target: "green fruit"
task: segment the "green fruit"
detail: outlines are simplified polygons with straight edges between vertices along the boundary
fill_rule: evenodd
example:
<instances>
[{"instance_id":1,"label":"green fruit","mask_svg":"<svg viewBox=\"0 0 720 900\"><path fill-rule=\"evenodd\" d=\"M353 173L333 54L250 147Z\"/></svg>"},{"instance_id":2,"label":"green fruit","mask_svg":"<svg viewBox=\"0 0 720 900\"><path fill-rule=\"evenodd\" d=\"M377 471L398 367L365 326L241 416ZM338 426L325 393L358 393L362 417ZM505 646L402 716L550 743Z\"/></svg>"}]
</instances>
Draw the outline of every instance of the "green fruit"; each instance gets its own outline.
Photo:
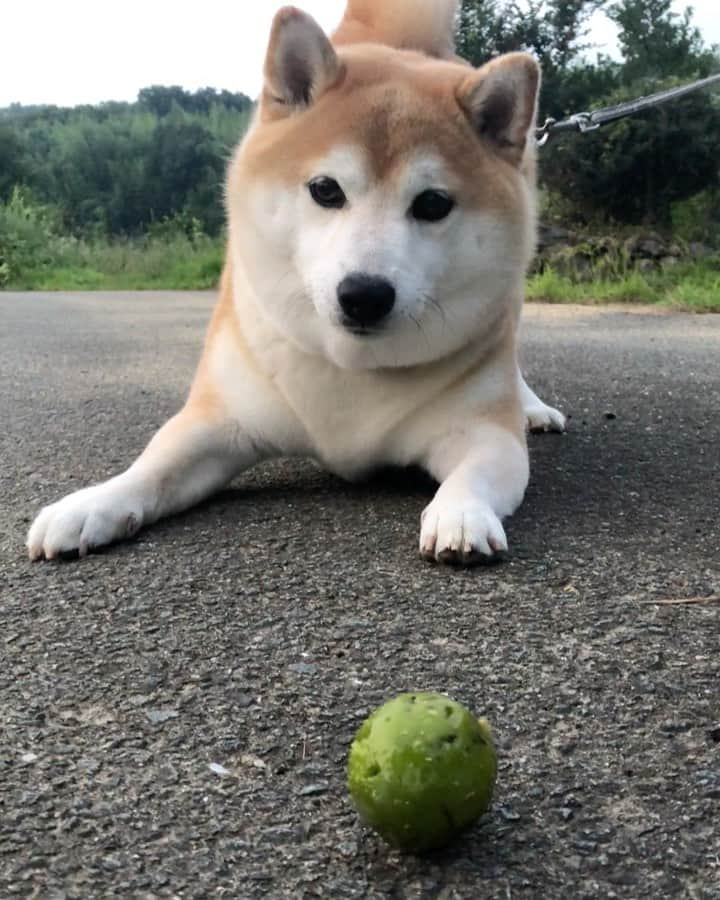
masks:
<instances>
[{"instance_id":1,"label":"green fruit","mask_svg":"<svg viewBox=\"0 0 720 900\"><path fill-rule=\"evenodd\" d=\"M490 807L496 774L496 756L488 723L477 719L463 706L443 695L435 693L413 693L398 696L372 713L361 726L351 746L348 764L348 788L362 821L394 846L404 850L419 852L443 846Z\"/></svg>"}]
</instances>

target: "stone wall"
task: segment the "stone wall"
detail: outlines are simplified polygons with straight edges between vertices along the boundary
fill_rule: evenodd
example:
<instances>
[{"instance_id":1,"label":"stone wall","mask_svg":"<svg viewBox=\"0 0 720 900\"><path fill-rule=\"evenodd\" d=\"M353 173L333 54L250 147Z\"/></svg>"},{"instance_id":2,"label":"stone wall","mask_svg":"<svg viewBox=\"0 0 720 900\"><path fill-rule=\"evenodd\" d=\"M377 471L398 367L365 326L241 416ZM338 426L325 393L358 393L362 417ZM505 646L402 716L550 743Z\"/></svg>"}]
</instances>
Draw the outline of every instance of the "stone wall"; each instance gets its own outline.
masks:
<instances>
[{"instance_id":1,"label":"stone wall","mask_svg":"<svg viewBox=\"0 0 720 900\"><path fill-rule=\"evenodd\" d=\"M626 238L610 236L591 236L544 223L540 228L538 253L531 271L538 274L548 268L577 281L605 278L620 277L631 271L648 272L664 271L681 263L702 260L717 260L720 267L720 254L708 245L695 242L688 243L670 240L652 232L639 233Z\"/></svg>"}]
</instances>

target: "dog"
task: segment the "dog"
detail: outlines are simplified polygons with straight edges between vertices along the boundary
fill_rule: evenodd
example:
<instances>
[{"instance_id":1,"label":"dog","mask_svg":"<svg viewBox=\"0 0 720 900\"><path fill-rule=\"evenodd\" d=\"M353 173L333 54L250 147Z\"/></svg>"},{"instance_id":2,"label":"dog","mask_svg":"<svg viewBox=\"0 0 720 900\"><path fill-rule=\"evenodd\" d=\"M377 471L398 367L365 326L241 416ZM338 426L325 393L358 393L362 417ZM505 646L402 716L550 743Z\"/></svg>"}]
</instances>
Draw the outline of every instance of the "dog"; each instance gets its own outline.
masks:
<instances>
[{"instance_id":1,"label":"dog","mask_svg":"<svg viewBox=\"0 0 720 900\"><path fill-rule=\"evenodd\" d=\"M80 556L114 541L133 537L141 527L197 504L252 465L276 456L314 457L331 472L352 480L380 466L421 466L440 484L422 516L419 547L423 557L440 563L469 565L493 559L508 548L502 521L521 504L529 476L526 427L562 430L564 418L534 395L519 371L516 342L525 274L536 240L534 137L540 70L533 56L513 52L476 69L454 56L453 31L457 0L352 0L331 40L311 17L293 7L282 8L274 18L264 68L264 85L254 119L230 164L227 182L228 247L219 296L198 370L184 408L162 427L130 469L104 483L81 490L42 510L29 531L26 545L32 561L77 551Z\"/></svg>"}]
</instances>

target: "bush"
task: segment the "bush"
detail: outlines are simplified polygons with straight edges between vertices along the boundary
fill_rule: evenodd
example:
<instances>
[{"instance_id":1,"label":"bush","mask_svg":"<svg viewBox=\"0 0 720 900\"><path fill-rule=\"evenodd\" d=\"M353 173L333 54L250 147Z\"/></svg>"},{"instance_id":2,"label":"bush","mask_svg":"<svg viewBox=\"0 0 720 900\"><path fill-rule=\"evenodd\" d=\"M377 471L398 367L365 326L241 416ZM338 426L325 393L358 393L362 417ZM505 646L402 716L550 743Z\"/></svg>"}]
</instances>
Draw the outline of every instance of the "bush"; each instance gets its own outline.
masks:
<instances>
[{"instance_id":1,"label":"bush","mask_svg":"<svg viewBox=\"0 0 720 900\"><path fill-rule=\"evenodd\" d=\"M36 202L26 190L16 186L6 204L0 204L0 284L21 280L25 273L59 264L71 250L75 239L61 235L59 213L51 207Z\"/></svg>"},{"instance_id":2,"label":"bush","mask_svg":"<svg viewBox=\"0 0 720 900\"><path fill-rule=\"evenodd\" d=\"M685 242L703 242L715 247L720 246L720 192L717 188L702 191L686 200L677 202L672 205L670 214L673 234Z\"/></svg>"},{"instance_id":3,"label":"bush","mask_svg":"<svg viewBox=\"0 0 720 900\"><path fill-rule=\"evenodd\" d=\"M187 214L180 214L152 224L149 233L136 238L121 237L110 240L99 235L84 239L63 235L60 230L60 215L56 209L35 202L26 191L16 188L7 204L0 204L0 287L47 290L120 289L144 289L149 288L190 289L211 288L217 285L223 262L224 238L211 238L203 232L197 219Z\"/></svg>"},{"instance_id":4,"label":"bush","mask_svg":"<svg viewBox=\"0 0 720 900\"><path fill-rule=\"evenodd\" d=\"M703 190L715 192L720 188L720 172L717 159L717 144L720 133L720 108L711 92L702 92L585 135L571 134L552 143L543 151L541 159L541 178L548 189L563 198L577 221L586 223L600 219L621 224L639 224L654 223L664 228L671 225L673 205L687 200ZM608 97L603 105L612 105L647 93L651 84L636 84ZM677 80L652 85L652 89L677 86Z\"/></svg>"}]
</instances>

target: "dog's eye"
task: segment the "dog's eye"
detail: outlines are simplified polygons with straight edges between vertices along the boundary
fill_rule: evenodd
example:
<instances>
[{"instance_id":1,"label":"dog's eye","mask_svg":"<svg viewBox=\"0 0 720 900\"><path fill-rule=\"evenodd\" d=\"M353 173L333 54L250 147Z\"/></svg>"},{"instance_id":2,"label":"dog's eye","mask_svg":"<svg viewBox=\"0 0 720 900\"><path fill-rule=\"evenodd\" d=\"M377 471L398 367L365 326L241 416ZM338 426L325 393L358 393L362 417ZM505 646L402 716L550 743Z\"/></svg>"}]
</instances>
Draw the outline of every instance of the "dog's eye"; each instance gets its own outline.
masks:
<instances>
[{"instance_id":1,"label":"dog's eye","mask_svg":"<svg viewBox=\"0 0 720 900\"><path fill-rule=\"evenodd\" d=\"M318 177L309 182L308 187L310 193L314 201L319 205L326 208L339 209L345 206L346 201L346 197L338 182L331 178L327 177Z\"/></svg>"},{"instance_id":2,"label":"dog's eye","mask_svg":"<svg viewBox=\"0 0 720 900\"><path fill-rule=\"evenodd\" d=\"M426 190L417 196L412 205L410 212L415 219L428 222L438 222L446 218L454 208L456 201L448 194L439 190Z\"/></svg>"}]
</instances>

